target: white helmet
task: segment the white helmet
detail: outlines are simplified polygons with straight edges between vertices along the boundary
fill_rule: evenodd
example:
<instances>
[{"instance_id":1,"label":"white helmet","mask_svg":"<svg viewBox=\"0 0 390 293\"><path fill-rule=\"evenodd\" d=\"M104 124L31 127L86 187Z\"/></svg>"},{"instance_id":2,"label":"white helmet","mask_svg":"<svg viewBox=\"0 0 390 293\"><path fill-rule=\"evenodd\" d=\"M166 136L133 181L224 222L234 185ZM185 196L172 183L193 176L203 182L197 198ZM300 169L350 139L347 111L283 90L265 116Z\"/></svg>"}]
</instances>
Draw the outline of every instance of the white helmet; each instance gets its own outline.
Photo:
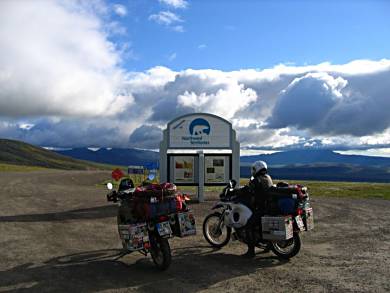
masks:
<instances>
[{"instance_id":1,"label":"white helmet","mask_svg":"<svg viewBox=\"0 0 390 293\"><path fill-rule=\"evenodd\" d=\"M254 176L260 171L264 169L267 170L267 166L266 162L262 161L257 161L252 164L252 176Z\"/></svg>"}]
</instances>

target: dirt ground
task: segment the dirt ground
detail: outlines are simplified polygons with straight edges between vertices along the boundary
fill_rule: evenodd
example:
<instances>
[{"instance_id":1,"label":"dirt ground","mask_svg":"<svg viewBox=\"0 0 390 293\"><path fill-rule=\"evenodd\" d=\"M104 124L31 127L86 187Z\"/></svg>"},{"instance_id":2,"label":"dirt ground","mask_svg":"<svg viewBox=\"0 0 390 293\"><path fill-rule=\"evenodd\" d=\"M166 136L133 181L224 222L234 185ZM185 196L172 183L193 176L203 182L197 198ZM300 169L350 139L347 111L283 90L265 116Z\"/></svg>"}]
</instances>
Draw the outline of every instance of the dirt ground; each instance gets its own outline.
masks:
<instances>
[{"instance_id":1,"label":"dirt ground","mask_svg":"<svg viewBox=\"0 0 390 293\"><path fill-rule=\"evenodd\" d=\"M114 260L121 247L116 227L116 206L105 201L106 190L96 184L107 178L110 174L105 172L49 171L25 173L0 173L0 292L29 291L93 292L97 291L152 292L284 292L292 291L321 292L390 292L390 201L328 198L313 196L312 203L315 214L315 230L302 234L303 245L300 253L288 262L282 262L271 253L259 252L254 260L246 260L239 256L245 251L245 246L233 241L221 250L212 250L203 238L201 230L202 222L214 202L209 194L205 203L192 205L197 221L198 235L182 239L175 238L170 241L173 255L171 267L165 272L157 272L150 258L135 253L118 260Z\"/></svg>"}]
</instances>

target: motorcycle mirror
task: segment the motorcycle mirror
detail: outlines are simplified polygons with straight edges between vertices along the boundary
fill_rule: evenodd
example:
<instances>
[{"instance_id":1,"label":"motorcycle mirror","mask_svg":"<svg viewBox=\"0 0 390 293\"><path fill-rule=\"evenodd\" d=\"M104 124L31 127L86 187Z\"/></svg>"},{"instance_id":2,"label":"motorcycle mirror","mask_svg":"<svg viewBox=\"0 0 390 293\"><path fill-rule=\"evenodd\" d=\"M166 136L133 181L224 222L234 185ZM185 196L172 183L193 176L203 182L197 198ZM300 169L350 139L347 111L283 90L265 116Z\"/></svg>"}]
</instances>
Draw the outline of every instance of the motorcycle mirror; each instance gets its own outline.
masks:
<instances>
[{"instance_id":1,"label":"motorcycle mirror","mask_svg":"<svg viewBox=\"0 0 390 293\"><path fill-rule=\"evenodd\" d=\"M106 184L108 185L106 185L108 189L108 190L112 190L113 189L113 185L110 181L109 183Z\"/></svg>"},{"instance_id":2,"label":"motorcycle mirror","mask_svg":"<svg viewBox=\"0 0 390 293\"><path fill-rule=\"evenodd\" d=\"M149 174L147 178L148 178L148 180L152 181L155 177L155 175L151 173L152 174Z\"/></svg>"},{"instance_id":3,"label":"motorcycle mirror","mask_svg":"<svg viewBox=\"0 0 390 293\"><path fill-rule=\"evenodd\" d=\"M231 189L234 189L235 185L236 187L237 182L233 179L229 181L229 186L230 184Z\"/></svg>"}]
</instances>

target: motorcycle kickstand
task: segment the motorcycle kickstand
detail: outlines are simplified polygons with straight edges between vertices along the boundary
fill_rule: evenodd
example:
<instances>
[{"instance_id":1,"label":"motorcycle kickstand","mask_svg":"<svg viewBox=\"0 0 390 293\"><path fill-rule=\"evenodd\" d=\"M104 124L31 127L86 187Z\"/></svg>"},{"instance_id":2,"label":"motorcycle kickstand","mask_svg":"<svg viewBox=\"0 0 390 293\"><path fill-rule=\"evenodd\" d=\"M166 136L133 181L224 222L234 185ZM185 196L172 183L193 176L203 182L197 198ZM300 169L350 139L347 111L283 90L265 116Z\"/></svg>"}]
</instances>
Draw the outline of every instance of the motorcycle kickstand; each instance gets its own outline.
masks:
<instances>
[{"instance_id":1,"label":"motorcycle kickstand","mask_svg":"<svg viewBox=\"0 0 390 293\"><path fill-rule=\"evenodd\" d=\"M125 250L123 251L114 258L113 261L115 261L131 253L132 252L128 251Z\"/></svg>"}]
</instances>

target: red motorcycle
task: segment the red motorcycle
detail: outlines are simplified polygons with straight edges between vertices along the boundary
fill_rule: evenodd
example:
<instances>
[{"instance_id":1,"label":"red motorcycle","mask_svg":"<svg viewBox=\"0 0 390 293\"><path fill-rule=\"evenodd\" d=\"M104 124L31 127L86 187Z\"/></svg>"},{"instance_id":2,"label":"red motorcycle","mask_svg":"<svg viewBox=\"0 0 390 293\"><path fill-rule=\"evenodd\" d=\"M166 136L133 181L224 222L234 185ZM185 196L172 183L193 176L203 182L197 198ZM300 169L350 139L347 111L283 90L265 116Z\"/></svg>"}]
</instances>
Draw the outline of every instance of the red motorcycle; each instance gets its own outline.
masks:
<instances>
[{"instance_id":1,"label":"red motorcycle","mask_svg":"<svg viewBox=\"0 0 390 293\"><path fill-rule=\"evenodd\" d=\"M170 183L161 184L148 184L134 188L127 180L126 184L119 184L119 189L114 191L112 183L108 183L107 188L111 191L107 196L107 200L113 202L117 202L119 206L117 217L118 231L122 242L123 252L120 257L133 252L138 251L144 255L151 254L154 263L158 269L163 270L167 269L171 262L171 251L168 239L177 236L182 237L192 235L196 233L194 216L189 209L186 202L189 198L176 190L176 186Z\"/></svg>"}]
</instances>

